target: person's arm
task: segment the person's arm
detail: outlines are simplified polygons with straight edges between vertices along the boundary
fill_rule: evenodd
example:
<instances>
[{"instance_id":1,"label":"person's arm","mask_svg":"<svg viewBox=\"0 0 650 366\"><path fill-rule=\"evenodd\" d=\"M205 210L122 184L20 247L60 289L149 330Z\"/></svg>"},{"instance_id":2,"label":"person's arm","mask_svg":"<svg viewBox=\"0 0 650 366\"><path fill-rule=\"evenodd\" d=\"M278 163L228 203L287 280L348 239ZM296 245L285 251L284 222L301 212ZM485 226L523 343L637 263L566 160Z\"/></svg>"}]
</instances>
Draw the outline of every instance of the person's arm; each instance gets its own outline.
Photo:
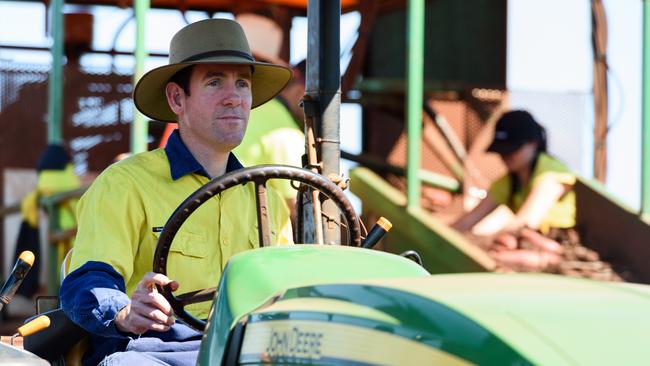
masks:
<instances>
[{"instance_id":1,"label":"person's arm","mask_svg":"<svg viewBox=\"0 0 650 366\"><path fill-rule=\"evenodd\" d=\"M60 292L61 306L68 317L75 323L92 334L108 337L125 337L125 335L118 332L113 321L117 313L130 302L125 292L124 279L110 265L101 262L89 261L79 268L70 273L63 281Z\"/></svg>"},{"instance_id":2,"label":"person's arm","mask_svg":"<svg viewBox=\"0 0 650 366\"><path fill-rule=\"evenodd\" d=\"M80 200L78 206L78 228L70 265L72 271L63 281L60 292L62 308L70 319L92 334L111 337L123 337L115 325L116 314L132 302L126 294L126 284L133 272L134 258L138 247L141 224L145 220L137 190L130 183L130 176L125 171L112 167L100 175Z\"/></svg>"},{"instance_id":3,"label":"person's arm","mask_svg":"<svg viewBox=\"0 0 650 366\"><path fill-rule=\"evenodd\" d=\"M469 231L473 226L498 207L498 203L489 195L484 199L473 209L459 218L452 226L456 230L463 232Z\"/></svg>"},{"instance_id":4,"label":"person's arm","mask_svg":"<svg viewBox=\"0 0 650 366\"><path fill-rule=\"evenodd\" d=\"M105 263L90 261L71 273L65 278L61 288L60 296L62 307L69 318L74 322L90 333L106 337L125 337L131 335L141 334L151 330L162 332L167 331L175 322L170 305L164 297L156 291L155 285L166 285L171 283L173 289L178 288L178 284L161 274L147 273L132 294L130 300L125 291L124 280L112 267Z\"/></svg>"},{"instance_id":5,"label":"person's arm","mask_svg":"<svg viewBox=\"0 0 650 366\"><path fill-rule=\"evenodd\" d=\"M545 215L568 191L572 189L571 185L560 182L551 175L545 175L536 180L529 194L515 216L515 219L507 226L506 230L515 231L525 226L534 229L538 229Z\"/></svg>"}]
</instances>

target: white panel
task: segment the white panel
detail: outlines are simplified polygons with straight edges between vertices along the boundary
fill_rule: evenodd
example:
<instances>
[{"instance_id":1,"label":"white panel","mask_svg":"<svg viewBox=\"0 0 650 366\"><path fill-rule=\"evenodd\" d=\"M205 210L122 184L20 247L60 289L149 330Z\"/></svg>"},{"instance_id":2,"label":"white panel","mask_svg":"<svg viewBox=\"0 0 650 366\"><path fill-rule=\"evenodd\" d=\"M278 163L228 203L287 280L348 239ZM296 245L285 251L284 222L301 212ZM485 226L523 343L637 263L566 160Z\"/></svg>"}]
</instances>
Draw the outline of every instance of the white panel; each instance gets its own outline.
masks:
<instances>
[{"instance_id":1,"label":"white panel","mask_svg":"<svg viewBox=\"0 0 650 366\"><path fill-rule=\"evenodd\" d=\"M533 0L509 0L508 5L507 77L508 89L559 92L585 92L591 88L592 79L591 62L592 55L590 39L591 30L590 21L590 6L588 0L547 0L543 1Z\"/></svg>"}]
</instances>

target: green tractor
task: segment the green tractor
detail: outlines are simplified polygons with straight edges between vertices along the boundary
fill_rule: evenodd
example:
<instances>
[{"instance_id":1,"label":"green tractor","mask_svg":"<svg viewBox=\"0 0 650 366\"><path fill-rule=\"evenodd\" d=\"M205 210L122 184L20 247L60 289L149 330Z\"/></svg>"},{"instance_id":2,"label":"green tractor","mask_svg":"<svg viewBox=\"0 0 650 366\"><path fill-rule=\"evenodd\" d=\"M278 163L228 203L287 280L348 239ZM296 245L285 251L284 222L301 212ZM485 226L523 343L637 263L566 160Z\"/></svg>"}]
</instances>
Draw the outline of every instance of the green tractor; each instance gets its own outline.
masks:
<instances>
[{"instance_id":1,"label":"green tractor","mask_svg":"<svg viewBox=\"0 0 650 366\"><path fill-rule=\"evenodd\" d=\"M204 333L198 360L199 365L504 365L546 365L647 364L650 356L650 286L626 283L612 283L540 274L486 273L431 274L418 261L419 256L410 252L399 255L370 249L371 243L362 241L360 221L341 189L328 178L331 173L338 174L338 141L337 120L332 135L320 135L322 161L309 161L308 167L320 166L325 177L310 170L283 166L262 166L235 171L210 182L186 199L176 210L162 230L153 260L153 271L166 274L167 258L175 236L183 223L200 205L225 189L253 182L261 193L268 179L289 179L319 191L328 198L322 211L332 217L340 212L344 219L348 245L299 244L288 246L270 246L265 194L258 195L258 228L261 247L232 257L224 271L218 287L177 295L167 288L158 288L172 306L179 320ZM25 338L25 349L56 363L83 332L69 323L61 311L51 311L52 326ZM324 115L338 115L315 103L337 101L338 80L336 76L334 85L313 83L311 89L326 92L306 98L305 113L320 125ZM310 70L339 75L338 68L328 69L340 57L337 46L334 52L321 51L314 60L325 63ZM184 308L188 305L206 301L214 302L208 320L198 319ZM42 358L6 356L11 351L0 347L0 362L11 357L18 364L44 365ZM459 251L431 246L423 259L458 257ZM309 16L325 24L332 13L325 9ZM413 243L403 242L404 249L414 248ZM331 202L339 208L332 215ZM329 24L324 30L337 29Z\"/></svg>"},{"instance_id":2,"label":"green tractor","mask_svg":"<svg viewBox=\"0 0 650 366\"><path fill-rule=\"evenodd\" d=\"M252 181L259 185L276 178L292 179L317 189L337 203L347 221L350 246L304 245L264 247L237 255L229 261L218 288L177 296L164 288L160 289L173 306L179 319L204 332L198 365L305 365L465 365L469 364L506 365L542 364L549 365L644 364L650 357L647 341L650 335L650 286L636 284L610 283L552 275L480 273L431 275L416 262L401 256L359 247L360 241L358 220L341 190L328 180L307 170L280 166L262 166L231 173L206 185L191 196L175 211L161 233L154 261L154 270L165 274L166 259L175 233L194 210L211 197L230 187ZM214 297L214 304L207 322L194 318L183 307ZM264 230L263 217L258 227Z\"/></svg>"},{"instance_id":3,"label":"green tractor","mask_svg":"<svg viewBox=\"0 0 650 366\"><path fill-rule=\"evenodd\" d=\"M166 262L175 234L187 218L203 203L228 188L250 182L263 186L268 179L290 179L318 189L340 207L348 228L348 245L318 245L264 246L231 257L218 287L177 296L166 287L159 289L172 305L178 319L204 333L199 354L198 365L516 365L539 364L548 365L645 364L650 357L650 312L650 286L626 283L611 283L552 275L501 273L430 274L416 261L397 255L361 247L359 220L341 190L327 179L308 170L283 166L260 166L236 171L214 180L195 192L179 206L163 228L154 257L153 270L166 274ZM52 327L25 338L25 348L53 361L59 359L66 343L83 333L68 324L56 324ZM214 302L207 322L196 318L184 309L186 305L206 301ZM265 238L265 217L258 214L260 238ZM26 357L18 364L40 365L44 360ZM52 313L53 322L66 322L59 310Z\"/></svg>"}]
</instances>

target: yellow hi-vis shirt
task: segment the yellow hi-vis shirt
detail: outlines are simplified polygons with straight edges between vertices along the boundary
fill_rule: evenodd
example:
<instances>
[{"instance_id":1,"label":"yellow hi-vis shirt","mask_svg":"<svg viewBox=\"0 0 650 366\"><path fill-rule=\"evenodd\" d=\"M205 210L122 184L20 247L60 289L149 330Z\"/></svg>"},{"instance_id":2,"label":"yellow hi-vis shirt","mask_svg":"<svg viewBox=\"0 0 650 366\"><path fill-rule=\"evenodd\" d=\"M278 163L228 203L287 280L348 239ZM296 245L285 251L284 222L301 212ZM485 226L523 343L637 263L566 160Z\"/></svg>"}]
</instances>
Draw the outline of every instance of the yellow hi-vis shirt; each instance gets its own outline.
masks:
<instances>
[{"instance_id":1,"label":"yellow hi-vis shirt","mask_svg":"<svg viewBox=\"0 0 650 366\"><path fill-rule=\"evenodd\" d=\"M550 177L560 183L573 186L576 180L576 176L564 164L544 153L540 153L536 164L528 184L512 194L512 185L511 178L509 174L502 177L493 183L489 190L489 194L497 203L507 205L515 214L521 207L530 193L533 186L542 179ZM551 228L569 228L575 226L576 207L575 192L571 189L557 201L546 214L540 224L540 231L546 233Z\"/></svg>"},{"instance_id":2,"label":"yellow hi-vis shirt","mask_svg":"<svg viewBox=\"0 0 650 366\"><path fill-rule=\"evenodd\" d=\"M192 193L210 180L206 177L195 173L190 173L173 180L170 173L170 165L164 148L136 155L110 166L100 175L78 203L78 214L79 226L71 262L71 270L77 269L88 261L99 261L111 265L124 279L129 297L145 273L152 271L153 256L161 228L179 204ZM239 252L259 247L254 185L234 187L211 199L194 212L182 226L176 236L170 250L167 268L168 277L179 282L178 294L217 286L224 268L229 258ZM288 211L282 199L273 190L268 190L270 220L272 244L292 244L292 234ZM207 318L211 303L206 302L187 306L186 309L199 318Z\"/></svg>"}]
</instances>

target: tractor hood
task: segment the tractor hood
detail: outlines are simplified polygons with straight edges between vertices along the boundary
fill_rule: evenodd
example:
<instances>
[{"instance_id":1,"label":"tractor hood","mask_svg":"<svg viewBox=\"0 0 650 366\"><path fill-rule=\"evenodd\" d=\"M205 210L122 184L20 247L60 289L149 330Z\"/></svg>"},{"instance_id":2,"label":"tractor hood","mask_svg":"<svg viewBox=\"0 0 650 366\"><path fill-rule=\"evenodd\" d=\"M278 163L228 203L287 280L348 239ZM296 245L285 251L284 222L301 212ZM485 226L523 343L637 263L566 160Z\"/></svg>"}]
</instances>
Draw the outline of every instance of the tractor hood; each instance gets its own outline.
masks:
<instances>
[{"instance_id":1,"label":"tractor hood","mask_svg":"<svg viewBox=\"0 0 650 366\"><path fill-rule=\"evenodd\" d=\"M267 335L269 342L274 329L278 335L294 329L321 329L322 338L348 338L347 343L355 344L355 334L350 326L365 328L368 334L358 335L359 339L373 339L379 346L394 351L369 353L361 347L341 355L341 348L323 348L324 353L367 364L379 364L400 356L394 364L406 360L419 364L432 364L433 360L447 364L525 364L558 365L636 364L650 358L650 350L647 346L650 332L650 288L642 285L608 283L550 275L516 274L455 274L416 278L374 280L345 284L311 286L288 290L274 304L258 310L249 317L248 330ZM430 347L428 351L403 341L413 341ZM243 351L255 349L254 345L247 344L245 339ZM274 350L272 342L261 346ZM320 326L309 328L318 321Z\"/></svg>"},{"instance_id":2,"label":"tractor hood","mask_svg":"<svg viewBox=\"0 0 650 366\"><path fill-rule=\"evenodd\" d=\"M633 364L650 358L650 349L647 345L650 336L650 286L609 283L550 275L481 273L476 274L430 275L414 263L395 255L356 248L310 246L256 249L233 257L222 279L220 292L215 302L199 357L200 364L220 363L230 336L238 326L242 334L239 361L252 364L271 362L283 364L335 364L340 362L358 364L432 364L531 364L556 365Z\"/></svg>"}]
</instances>

